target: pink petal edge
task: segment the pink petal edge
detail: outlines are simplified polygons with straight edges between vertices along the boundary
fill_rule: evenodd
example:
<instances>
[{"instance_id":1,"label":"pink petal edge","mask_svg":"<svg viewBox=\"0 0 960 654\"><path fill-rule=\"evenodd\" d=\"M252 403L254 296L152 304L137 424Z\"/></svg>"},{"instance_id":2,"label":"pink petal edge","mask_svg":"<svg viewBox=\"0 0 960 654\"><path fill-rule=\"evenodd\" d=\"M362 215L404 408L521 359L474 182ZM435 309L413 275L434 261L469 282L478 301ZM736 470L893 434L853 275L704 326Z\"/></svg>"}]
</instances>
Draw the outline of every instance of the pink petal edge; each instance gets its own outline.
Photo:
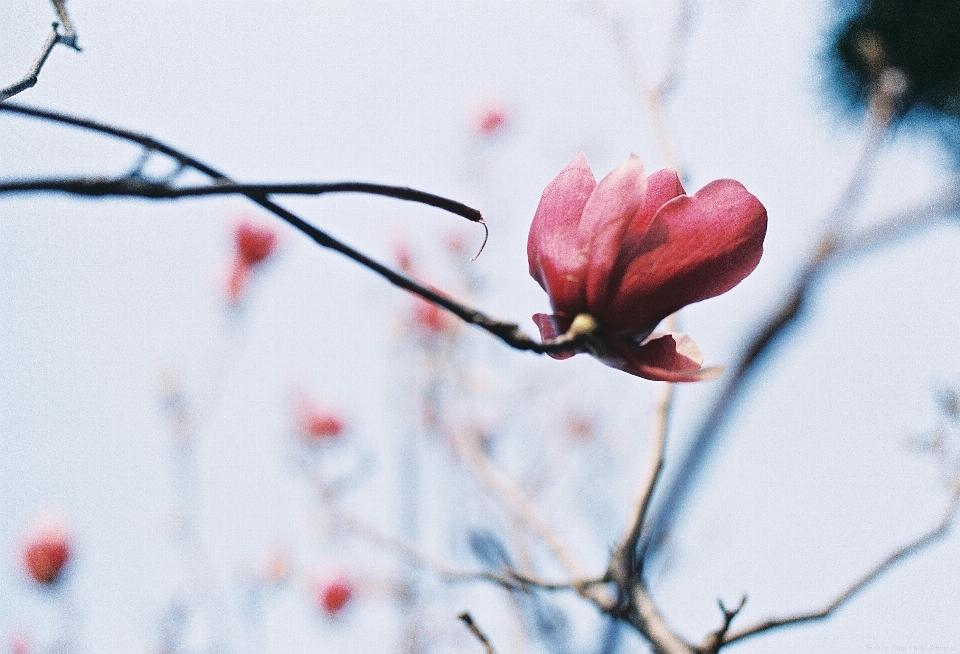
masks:
<instances>
[{"instance_id":1,"label":"pink petal edge","mask_svg":"<svg viewBox=\"0 0 960 654\"><path fill-rule=\"evenodd\" d=\"M585 283L589 240L579 229L584 209L597 185L585 156L581 153L556 176L544 190L529 232L527 250L530 274L547 293L554 310L576 312L585 307Z\"/></svg>"},{"instance_id":2,"label":"pink petal edge","mask_svg":"<svg viewBox=\"0 0 960 654\"><path fill-rule=\"evenodd\" d=\"M701 368L703 357L693 340L687 334L658 333L652 335L638 347L632 346L623 341L613 343L611 356L603 361L609 365L630 374L654 381L685 382L705 381L717 377L722 371L722 367Z\"/></svg>"},{"instance_id":3,"label":"pink petal edge","mask_svg":"<svg viewBox=\"0 0 960 654\"><path fill-rule=\"evenodd\" d=\"M553 315L538 313L532 316L533 320L539 328L542 341L555 338L565 333L572 322L572 319L562 315ZM578 352L570 350L556 353L548 353L549 357L559 360L564 360L575 356Z\"/></svg>"}]
</instances>

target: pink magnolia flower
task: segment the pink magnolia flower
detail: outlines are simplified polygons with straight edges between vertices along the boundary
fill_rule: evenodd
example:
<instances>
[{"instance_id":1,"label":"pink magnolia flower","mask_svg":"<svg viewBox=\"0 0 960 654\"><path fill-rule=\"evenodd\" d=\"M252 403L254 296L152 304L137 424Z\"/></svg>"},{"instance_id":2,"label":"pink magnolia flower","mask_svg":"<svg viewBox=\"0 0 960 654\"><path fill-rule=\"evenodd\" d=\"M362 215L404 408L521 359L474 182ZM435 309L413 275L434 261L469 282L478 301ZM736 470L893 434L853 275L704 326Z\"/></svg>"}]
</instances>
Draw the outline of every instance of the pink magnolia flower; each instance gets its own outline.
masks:
<instances>
[{"instance_id":1,"label":"pink magnolia flower","mask_svg":"<svg viewBox=\"0 0 960 654\"><path fill-rule=\"evenodd\" d=\"M702 355L686 334L660 334L653 331L662 320L682 307L724 293L735 286L757 267L762 254L767 219L765 207L737 181L727 179L711 182L692 196L687 196L675 171L666 169L646 177L640 159L634 156L597 183L583 154L574 159L545 189L531 227L528 242L529 272L548 294L554 314L537 314L533 317L544 339L555 338L573 328L590 332L584 348L553 356L562 359L587 350L610 366L647 379L679 382L704 380L720 373L718 368L702 368Z\"/></svg>"}]
</instances>

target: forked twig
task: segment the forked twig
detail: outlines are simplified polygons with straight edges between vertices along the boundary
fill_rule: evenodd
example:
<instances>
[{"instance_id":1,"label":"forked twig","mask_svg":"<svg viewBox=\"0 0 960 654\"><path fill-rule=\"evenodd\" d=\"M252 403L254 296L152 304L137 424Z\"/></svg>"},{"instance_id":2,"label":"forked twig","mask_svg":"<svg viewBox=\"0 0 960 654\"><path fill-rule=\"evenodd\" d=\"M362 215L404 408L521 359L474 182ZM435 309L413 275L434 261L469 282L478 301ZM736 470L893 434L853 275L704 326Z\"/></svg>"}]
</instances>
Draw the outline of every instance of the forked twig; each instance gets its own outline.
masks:
<instances>
[{"instance_id":1,"label":"forked twig","mask_svg":"<svg viewBox=\"0 0 960 654\"><path fill-rule=\"evenodd\" d=\"M0 90L0 103L34 86L38 83L40 71L55 46L61 43L80 52L80 48L77 44L77 35L67 11L63 0L51 0L60 19L60 23L53 22L51 33L45 41L38 55L22 79ZM63 34L58 30L61 22L64 29Z\"/></svg>"},{"instance_id":2,"label":"forked twig","mask_svg":"<svg viewBox=\"0 0 960 654\"><path fill-rule=\"evenodd\" d=\"M728 609L725 605L722 600L718 600L718 605L723 615L723 623L719 629L708 637L705 644L702 648L703 654L717 654L724 643L724 639L729 630L733 620L745 606L747 600L747 596L743 595L741 600L737 606L732 609Z\"/></svg>"}]
</instances>

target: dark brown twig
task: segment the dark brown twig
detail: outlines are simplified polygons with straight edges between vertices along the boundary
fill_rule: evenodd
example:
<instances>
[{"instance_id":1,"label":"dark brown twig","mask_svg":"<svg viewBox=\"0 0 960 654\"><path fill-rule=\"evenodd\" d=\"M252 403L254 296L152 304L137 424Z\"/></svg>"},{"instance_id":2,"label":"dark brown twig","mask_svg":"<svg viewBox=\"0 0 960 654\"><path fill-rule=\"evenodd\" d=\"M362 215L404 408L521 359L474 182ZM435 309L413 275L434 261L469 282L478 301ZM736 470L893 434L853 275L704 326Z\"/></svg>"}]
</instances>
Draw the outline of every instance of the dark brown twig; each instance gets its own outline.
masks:
<instances>
[{"instance_id":1,"label":"dark brown twig","mask_svg":"<svg viewBox=\"0 0 960 654\"><path fill-rule=\"evenodd\" d=\"M484 647L487 653L488 654L496 654L495 650L487 637L484 633L474 621L468 612L464 612L457 616L467 627L471 632Z\"/></svg>"},{"instance_id":2,"label":"dark brown twig","mask_svg":"<svg viewBox=\"0 0 960 654\"><path fill-rule=\"evenodd\" d=\"M386 266L318 229L290 211L272 201L268 194L250 192L243 195L308 236L320 246L334 250L381 276L391 283L447 310L466 322L481 328L515 349L540 353L558 352L576 349L589 338L590 334L574 330L558 338L540 342L534 340L525 334L516 323L495 319ZM234 185L234 181L221 172L181 151L148 136L91 120L9 103L0 103L0 110L89 130L135 143L148 150L168 156L182 166L191 168L209 177L215 184Z\"/></svg>"},{"instance_id":3,"label":"dark brown twig","mask_svg":"<svg viewBox=\"0 0 960 654\"><path fill-rule=\"evenodd\" d=\"M736 608L732 609L727 609L722 600L718 600L718 605L723 615L723 623L719 629L708 637L702 649L703 654L716 654L723 645L725 637L733 620L743 608L747 600L747 596L744 595Z\"/></svg>"},{"instance_id":4,"label":"dark brown twig","mask_svg":"<svg viewBox=\"0 0 960 654\"><path fill-rule=\"evenodd\" d=\"M50 54L57 44L61 43L78 51L81 49L77 44L77 35L66 9L63 0L51 0L64 28L63 34L59 30L60 23L52 23L52 31L41 48L40 52L22 79L0 90L0 103L34 86L38 83L40 72Z\"/></svg>"},{"instance_id":5,"label":"dark brown twig","mask_svg":"<svg viewBox=\"0 0 960 654\"><path fill-rule=\"evenodd\" d=\"M101 197L136 197L146 199L177 199L237 194L242 195L319 195L335 193L350 193L371 194L414 202L438 208L477 223L484 223L481 212L457 201L411 188L360 182L251 184L237 183L219 183L211 185L187 186L171 186L167 181L159 182L136 176L127 176L118 178L98 178L90 177L11 180L0 182L0 194L22 193L57 192L82 196Z\"/></svg>"}]
</instances>

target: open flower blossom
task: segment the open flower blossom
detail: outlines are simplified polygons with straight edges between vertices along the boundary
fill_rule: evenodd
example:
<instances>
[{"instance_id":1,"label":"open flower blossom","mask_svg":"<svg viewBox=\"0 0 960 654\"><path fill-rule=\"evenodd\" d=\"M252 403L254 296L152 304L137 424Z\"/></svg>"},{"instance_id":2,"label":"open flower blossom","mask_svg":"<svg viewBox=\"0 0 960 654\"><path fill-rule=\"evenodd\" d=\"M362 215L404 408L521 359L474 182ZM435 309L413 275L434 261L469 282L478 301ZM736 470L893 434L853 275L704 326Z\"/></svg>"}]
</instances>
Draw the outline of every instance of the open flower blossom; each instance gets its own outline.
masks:
<instances>
[{"instance_id":1,"label":"open flower blossom","mask_svg":"<svg viewBox=\"0 0 960 654\"><path fill-rule=\"evenodd\" d=\"M22 557L25 570L37 583L47 586L53 585L59 580L60 576L70 557L71 551L70 541L65 527L58 522L51 521L38 527L28 539L23 548Z\"/></svg>"},{"instance_id":2,"label":"open flower blossom","mask_svg":"<svg viewBox=\"0 0 960 654\"><path fill-rule=\"evenodd\" d=\"M531 227L528 243L530 273L547 293L554 313L533 316L545 341L571 331L584 337L577 349L552 355L562 359L587 350L610 366L647 379L679 382L709 379L719 374L719 368L702 368L702 354L687 334L655 333L658 323L684 306L722 294L737 285L760 263L767 221L765 207L737 181L726 179L712 181L691 197L686 194L675 171L666 169L646 177L641 160L634 156L597 183L583 153L573 160L545 189Z\"/></svg>"}]
</instances>

